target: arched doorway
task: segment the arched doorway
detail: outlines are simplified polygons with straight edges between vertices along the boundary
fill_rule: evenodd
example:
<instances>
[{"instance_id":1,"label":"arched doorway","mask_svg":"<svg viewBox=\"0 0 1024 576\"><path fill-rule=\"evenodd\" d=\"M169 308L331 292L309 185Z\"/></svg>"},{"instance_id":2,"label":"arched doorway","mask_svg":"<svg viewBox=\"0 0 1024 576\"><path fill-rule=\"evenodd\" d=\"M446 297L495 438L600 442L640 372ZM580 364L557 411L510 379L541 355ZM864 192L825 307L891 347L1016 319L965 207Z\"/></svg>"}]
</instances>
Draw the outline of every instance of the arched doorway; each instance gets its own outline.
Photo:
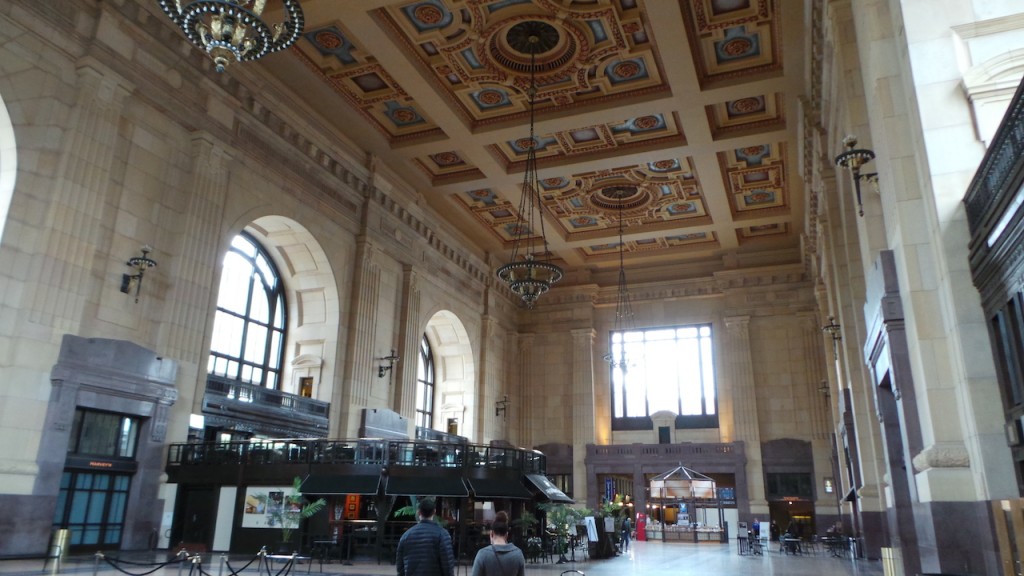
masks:
<instances>
[{"instance_id":1,"label":"arched doorway","mask_svg":"<svg viewBox=\"0 0 1024 576\"><path fill-rule=\"evenodd\" d=\"M442 310L435 313L426 324L425 335L434 356L434 370L435 394L433 428L448 431L455 429L459 435L467 437L474 441L480 441L480 431L475 421L476 415L475 407L478 397L475 360L469 335L462 321L452 311Z\"/></svg>"}]
</instances>

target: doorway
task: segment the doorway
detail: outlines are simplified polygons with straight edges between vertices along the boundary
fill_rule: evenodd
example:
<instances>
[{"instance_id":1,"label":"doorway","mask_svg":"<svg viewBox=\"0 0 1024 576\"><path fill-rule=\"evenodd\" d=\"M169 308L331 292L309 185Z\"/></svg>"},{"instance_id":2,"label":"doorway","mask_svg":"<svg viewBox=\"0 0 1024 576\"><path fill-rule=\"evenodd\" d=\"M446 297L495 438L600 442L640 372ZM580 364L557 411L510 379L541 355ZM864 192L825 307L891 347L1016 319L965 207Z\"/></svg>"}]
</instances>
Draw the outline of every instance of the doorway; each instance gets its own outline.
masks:
<instances>
[{"instance_id":1,"label":"doorway","mask_svg":"<svg viewBox=\"0 0 1024 576\"><path fill-rule=\"evenodd\" d=\"M217 496L214 488L204 487L183 488L175 516L176 521L172 531L171 541L180 543L179 548L184 548L192 552L203 552L211 549L216 518L217 502Z\"/></svg>"},{"instance_id":2,"label":"doorway","mask_svg":"<svg viewBox=\"0 0 1024 576\"><path fill-rule=\"evenodd\" d=\"M806 500L789 499L791 500L769 501L769 508L770 522L774 522L781 535L792 529L799 538L809 538L816 534L815 516L813 502Z\"/></svg>"},{"instance_id":3,"label":"doorway","mask_svg":"<svg viewBox=\"0 0 1024 576\"><path fill-rule=\"evenodd\" d=\"M69 550L73 552L93 551L100 547L118 549L123 538L125 513L132 475L124 474L67 470L62 475L53 522L54 528L66 528L70 530Z\"/></svg>"}]
</instances>

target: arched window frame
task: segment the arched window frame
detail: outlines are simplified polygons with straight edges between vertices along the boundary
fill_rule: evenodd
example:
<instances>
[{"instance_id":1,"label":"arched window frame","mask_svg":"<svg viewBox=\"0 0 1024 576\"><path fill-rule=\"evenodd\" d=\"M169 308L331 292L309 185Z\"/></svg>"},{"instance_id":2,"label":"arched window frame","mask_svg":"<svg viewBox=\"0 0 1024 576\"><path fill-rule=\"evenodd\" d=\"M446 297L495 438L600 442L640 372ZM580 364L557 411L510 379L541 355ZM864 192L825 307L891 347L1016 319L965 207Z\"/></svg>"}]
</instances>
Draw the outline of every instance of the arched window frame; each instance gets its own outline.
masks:
<instances>
[{"instance_id":1,"label":"arched window frame","mask_svg":"<svg viewBox=\"0 0 1024 576\"><path fill-rule=\"evenodd\" d=\"M233 239L224 261L208 365L209 374L273 389L280 389L287 326L285 294L281 276L265 248L251 235L243 231ZM243 262L248 263L247 282L240 282ZM234 302L245 305L230 305L229 297L238 298ZM231 264L229 259L241 258L236 264ZM239 265L233 274L230 268Z\"/></svg>"},{"instance_id":2,"label":"arched window frame","mask_svg":"<svg viewBox=\"0 0 1024 576\"><path fill-rule=\"evenodd\" d=\"M432 428L433 423L435 392L436 392L434 363L432 350L425 334L421 340L417 360L416 409L416 426L428 429Z\"/></svg>"}]
</instances>

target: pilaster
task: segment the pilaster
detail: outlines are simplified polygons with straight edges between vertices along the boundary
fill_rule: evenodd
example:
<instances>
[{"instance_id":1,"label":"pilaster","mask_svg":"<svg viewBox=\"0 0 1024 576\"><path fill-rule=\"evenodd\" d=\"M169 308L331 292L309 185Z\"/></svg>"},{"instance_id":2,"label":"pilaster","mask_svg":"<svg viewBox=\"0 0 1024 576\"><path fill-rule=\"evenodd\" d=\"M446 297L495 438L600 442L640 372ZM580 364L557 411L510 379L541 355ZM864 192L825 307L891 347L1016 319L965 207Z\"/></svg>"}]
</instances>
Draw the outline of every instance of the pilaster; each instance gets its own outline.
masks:
<instances>
[{"instance_id":1,"label":"pilaster","mask_svg":"<svg viewBox=\"0 0 1024 576\"><path fill-rule=\"evenodd\" d=\"M587 445L595 442L595 398L593 364L593 349L596 332L591 328L571 330L572 338L572 442L575 452L584 453ZM575 459L573 466L573 480L574 498L578 501L585 501L587 497L586 482L586 467L583 459Z\"/></svg>"},{"instance_id":2,"label":"pilaster","mask_svg":"<svg viewBox=\"0 0 1024 576\"><path fill-rule=\"evenodd\" d=\"M416 391L418 374L419 345L423 336L420 325L421 292L418 285L418 275L411 265L404 265L403 270L402 303L400 314L400 329L399 340L401 348L399 355L402 360L395 368L395 382L391 392L393 410L406 417L415 418Z\"/></svg>"},{"instance_id":3,"label":"pilaster","mask_svg":"<svg viewBox=\"0 0 1024 576\"><path fill-rule=\"evenodd\" d=\"M94 272L96 255L108 252L110 247L99 245L105 198L112 186L111 174L120 121L125 102L134 87L122 77L90 58L80 60L77 67L79 91L68 129L62 136L63 145L53 184L53 192L44 221L44 229L49 230L38 253L33 258L33 279L27 294L28 316L31 322L52 326L57 333L76 333L91 292L95 285Z\"/></svg>"},{"instance_id":4,"label":"pilaster","mask_svg":"<svg viewBox=\"0 0 1024 576\"><path fill-rule=\"evenodd\" d=\"M744 443L747 456L747 482L752 514L767 514L768 510L761 471L763 467L761 449L757 395L753 372L749 330L750 316L733 316L725 318L726 336L727 342L724 349L731 351L725 363L725 372L732 389L729 395L732 404L733 416L729 423L733 431L732 437L722 437L725 442L740 441Z\"/></svg>"},{"instance_id":5,"label":"pilaster","mask_svg":"<svg viewBox=\"0 0 1024 576\"><path fill-rule=\"evenodd\" d=\"M353 314L350 326L348 358L345 367L345 382L336 387L332 399L332 422L338 422L339 430L332 429L332 433L345 437L355 437L358 427L358 410L368 404L372 382L376 377L373 358L377 327L377 305L380 296L382 275L379 265L375 262L376 248L367 238L361 236L357 241L355 274L356 282L353 288L352 305Z\"/></svg>"}]
</instances>

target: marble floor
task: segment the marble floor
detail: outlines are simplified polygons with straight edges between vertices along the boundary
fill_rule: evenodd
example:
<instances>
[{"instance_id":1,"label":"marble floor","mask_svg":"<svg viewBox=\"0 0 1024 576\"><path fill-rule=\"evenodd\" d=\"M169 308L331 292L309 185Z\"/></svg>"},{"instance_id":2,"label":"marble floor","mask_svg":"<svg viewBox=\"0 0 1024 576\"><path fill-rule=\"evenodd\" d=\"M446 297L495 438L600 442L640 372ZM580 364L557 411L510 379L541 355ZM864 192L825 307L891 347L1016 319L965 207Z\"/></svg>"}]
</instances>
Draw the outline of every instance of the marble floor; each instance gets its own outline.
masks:
<instances>
[{"instance_id":1,"label":"marble floor","mask_svg":"<svg viewBox=\"0 0 1024 576\"><path fill-rule=\"evenodd\" d=\"M773 575L786 576L854 575L879 576L883 574L881 563L877 561L834 558L825 554L796 556L781 554L776 549L761 556L737 555L737 545L634 542L627 553L611 559L595 560L581 560L571 563L528 563L526 571L527 576L560 576L568 570L567 576L581 576L574 569L586 576L683 576L694 575L739 576ZM116 576L141 575L149 573L154 567L145 565L144 557L126 554L122 558L139 564L117 563L118 570L105 561L98 561L87 556L72 558L65 562L58 573L51 562L42 572L42 560L0 560L0 576L40 576L46 573ZM358 559L350 564L329 563L321 566L324 574L351 576L371 576L392 575L396 572L392 564ZM231 571L222 564L220 553L202 558L202 572L211 576L230 576ZM192 566L173 565L154 572L159 576L200 576ZM232 558L230 567L240 573L258 576L267 572L257 570L255 564L244 570L246 558ZM301 565L294 570L295 575L320 573L321 567L315 563L311 566ZM460 565L456 576L469 576L470 566ZM166 558L166 554L159 554L157 562ZM279 567L271 573L277 574Z\"/></svg>"}]
</instances>

